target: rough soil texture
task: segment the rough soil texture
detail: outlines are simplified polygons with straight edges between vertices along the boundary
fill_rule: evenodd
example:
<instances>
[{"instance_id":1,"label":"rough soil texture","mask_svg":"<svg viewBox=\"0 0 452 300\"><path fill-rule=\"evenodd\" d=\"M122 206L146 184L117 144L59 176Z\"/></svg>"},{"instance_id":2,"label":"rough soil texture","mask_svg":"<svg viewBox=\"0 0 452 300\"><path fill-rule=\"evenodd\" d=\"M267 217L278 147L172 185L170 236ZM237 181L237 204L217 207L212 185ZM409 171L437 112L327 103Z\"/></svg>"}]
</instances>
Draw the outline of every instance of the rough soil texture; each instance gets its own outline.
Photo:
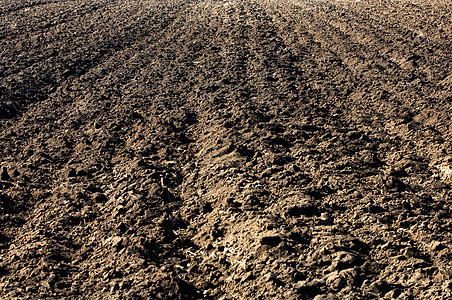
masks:
<instances>
[{"instance_id":1,"label":"rough soil texture","mask_svg":"<svg viewBox=\"0 0 452 300\"><path fill-rule=\"evenodd\" d=\"M407 1L140 1L84 0L64 1L0 1L0 294L2 299L203 299L451 299L452 291L452 1Z\"/></svg>"}]
</instances>

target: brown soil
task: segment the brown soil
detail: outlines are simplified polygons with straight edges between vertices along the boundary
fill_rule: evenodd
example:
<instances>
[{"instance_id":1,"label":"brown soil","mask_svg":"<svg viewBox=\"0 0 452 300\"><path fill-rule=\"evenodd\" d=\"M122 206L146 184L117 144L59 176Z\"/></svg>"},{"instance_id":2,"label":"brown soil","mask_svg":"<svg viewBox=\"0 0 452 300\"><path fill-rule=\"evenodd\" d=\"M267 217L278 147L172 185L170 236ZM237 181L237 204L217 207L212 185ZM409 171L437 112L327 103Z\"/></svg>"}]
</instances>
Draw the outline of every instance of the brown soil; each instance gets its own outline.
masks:
<instances>
[{"instance_id":1,"label":"brown soil","mask_svg":"<svg viewBox=\"0 0 452 300\"><path fill-rule=\"evenodd\" d=\"M1 299L103 299L205 299L446 299L452 296L452 32L452 3L448 0L408 1L199 1L28 0L0 2L0 291Z\"/></svg>"}]
</instances>

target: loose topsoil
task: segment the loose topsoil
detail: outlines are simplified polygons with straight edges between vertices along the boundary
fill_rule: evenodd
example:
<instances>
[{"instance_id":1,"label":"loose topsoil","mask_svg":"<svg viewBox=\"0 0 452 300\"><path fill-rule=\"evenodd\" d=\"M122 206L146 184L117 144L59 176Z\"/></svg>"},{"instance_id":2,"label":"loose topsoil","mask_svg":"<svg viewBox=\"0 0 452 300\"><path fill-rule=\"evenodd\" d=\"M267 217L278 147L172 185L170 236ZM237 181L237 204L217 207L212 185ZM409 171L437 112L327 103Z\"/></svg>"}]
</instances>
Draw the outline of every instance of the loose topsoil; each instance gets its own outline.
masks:
<instances>
[{"instance_id":1,"label":"loose topsoil","mask_svg":"<svg viewBox=\"0 0 452 300\"><path fill-rule=\"evenodd\" d=\"M402 1L288 1L26 0L0 2L0 297L8 299L450 299L452 292L452 6L451 0Z\"/></svg>"}]
</instances>

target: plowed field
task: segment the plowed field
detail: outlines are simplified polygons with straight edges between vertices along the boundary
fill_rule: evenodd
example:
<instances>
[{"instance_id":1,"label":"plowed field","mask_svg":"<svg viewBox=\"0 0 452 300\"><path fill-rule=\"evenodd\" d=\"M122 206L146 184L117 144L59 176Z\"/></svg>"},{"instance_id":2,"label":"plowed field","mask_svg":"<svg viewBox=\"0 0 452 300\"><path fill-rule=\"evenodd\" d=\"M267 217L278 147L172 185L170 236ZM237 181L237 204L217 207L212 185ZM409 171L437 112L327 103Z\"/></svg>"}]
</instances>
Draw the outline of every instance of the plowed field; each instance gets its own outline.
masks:
<instances>
[{"instance_id":1,"label":"plowed field","mask_svg":"<svg viewBox=\"0 0 452 300\"><path fill-rule=\"evenodd\" d=\"M0 7L0 295L2 299L447 299L452 298L452 1L447 0L355 1L276 1L38 0L2 1Z\"/></svg>"}]
</instances>

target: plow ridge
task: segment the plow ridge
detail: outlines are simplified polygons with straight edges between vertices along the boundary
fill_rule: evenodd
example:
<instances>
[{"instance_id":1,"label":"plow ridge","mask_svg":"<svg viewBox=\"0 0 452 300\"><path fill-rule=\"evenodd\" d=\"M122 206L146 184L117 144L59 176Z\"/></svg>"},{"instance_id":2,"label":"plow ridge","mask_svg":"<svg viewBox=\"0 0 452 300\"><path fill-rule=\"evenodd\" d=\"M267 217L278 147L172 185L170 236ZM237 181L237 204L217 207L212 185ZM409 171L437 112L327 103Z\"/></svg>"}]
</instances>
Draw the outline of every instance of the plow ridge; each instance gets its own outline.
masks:
<instances>
[{"instance_id":1,"label":"plow ridge","mask_svg":"<svg viewBox=\"0 0 452 300\"><path fill-rule=\"evenodd\" d=\"M450 1L218 1L88 1L0 1L0 255L0 296L4 299L97 299L446 299L452 297L451 232L451 128L452 25Z\"/></svg>"}]
</instances>

